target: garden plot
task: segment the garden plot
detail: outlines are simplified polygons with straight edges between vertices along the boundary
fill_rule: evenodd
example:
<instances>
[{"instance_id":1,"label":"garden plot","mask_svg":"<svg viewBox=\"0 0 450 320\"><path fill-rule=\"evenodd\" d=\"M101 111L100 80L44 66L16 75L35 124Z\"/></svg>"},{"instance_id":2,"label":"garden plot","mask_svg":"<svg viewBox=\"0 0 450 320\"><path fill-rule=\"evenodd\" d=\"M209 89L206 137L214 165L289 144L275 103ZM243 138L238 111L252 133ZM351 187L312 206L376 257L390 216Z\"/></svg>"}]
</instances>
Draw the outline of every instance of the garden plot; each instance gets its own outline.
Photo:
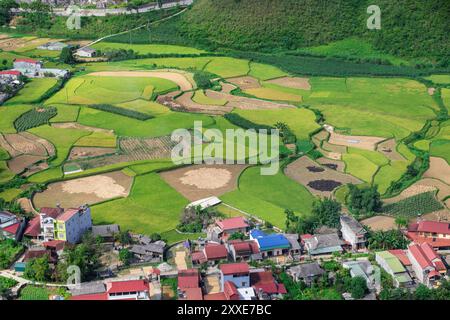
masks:
<instances>
[{"instance_id":1,"label":"garden plot","mask_svg":"<svg viewBox=\"0 0 450 320\"><path fill-rule=\"evenodd\" d=\"M397 146L395 139L389 139L384 141L377 144L377 151L381 153L391 160L396 161L401 161L406 159L396 150L396 144Z\"/></svg>"},{"instance_id":2,"label":"garden plot","mask_svg":"<svg viewBox=\"0 0 450 320\"><path fill-rule=\"evenodd\" d=\"M179 88L183 91L188 91L194 89L194 84L190 81L188 73L178 70L172 69L174 70L160 71L107 71L90 73L89 75L91 76L116 77L120 78L125 77L132 77L159 78L171 81L178 85Z\"/></svg>"},{"instance_id":3,"label":"garden plot","mask_svg":"<svg viewBox=\"0 0 450 320\"><path fill-rule=\"evenodd\" d=\"M113 133L113 130L104 129L90 126L83 125L76 122L66 122L64 123L54 123L53 122L52 127L64 129L74 129L85 130L94 132L109 133Z\"/></svg>"},{"instance_id":4,"label":"garden plot","mask_svg":"<svg viewBox=\"0 0 450 320\"><path fill-rule=\"evenodd\" d=\"M179 97L175 99L175 102L182 106L185 111L198 113L202 113L216 115L222 115L231 112L233 108L228 106L212 105L201 104L197 103L192 100L194 92L186 92Z\"/></svg>"},{"instance_id":5,"label":"garden plot","mask_svg":"<svg viewBox=\"0 0 450 320\"><path fill-rule=\"evenodd\" d=\"M47 157L45 156L39 156L23 154L16 157L15 157L7 162L8 168L13 172L16 174L20 174L21 173L34 164L40 161L47 159Z\"/></svg>"},{"instance_id":6,"label":"garden plot","mask_svg":"<svg viewBox=\"0 0 450 320\"><path fill-rule=\"evenodd\" d=\"M227 81L229 82L243 90L261 88L261 86L258 80L258 79L248 76L242 76L244 77L228 78Z\"/></svg>"},{"instance_id":7,"label":"garden plot","mask_svg":"<svg viewBox=\"0 0 450 320\"><path fill-rule=\"evenodd\" d=\"M369 150L375 150L378 143L382 142L385 138L366 136L352 136L340 134L331 131L328 142L332 144L362 149Z\"/></svg>"},{"instance_id":8,"label":"garden plot","mask_svg":"<svg viewBox=\"0 0 450 320\"><path fill-rule=\"evenodd\" d=\"M13 157L23 154L26 154L40 156L48 156L47 151L45 147L41 144L31 140L19 134L5 134L4 137L5 141L9 144L10 148L2 145L2 147L8 150L9 154Z\"/></svg>"},{"instance_id":9,"label":"garden plot","mask_svg":"<svg viewBox=\"0 0 450 320\"><path fill-rule=\"evenodd\" d=\"M315 195L328 197L332 194L333 190L342 185L349 184L347 183L358 184L362 182L360 180L348 174L342 173L319 165L307 157L304 156L288 165L285 170L286 175L306 187L309 191Z\"/></svg>"},{"instance_id":10,"label":"garden plot","mask_svg":"<svg viewBox=\"0 0 450 320\"><path fill-rule=\"evenodd\" d=\"M441 222L445 221L446 222L450 222L450 210L446 208L441 210L426 214L421 217L422 218L427 221L437 221Z\"/></svg>"},{"instance_id":11,"label":"garden plot","mask_svg":"<svg viewBox=\"0 0 450 320\"><path fill-rule=\"evenodd\" d=\"M380 215L378 216L374 216L360 221L362 224L370 228L371 230L376 231L386 231L391 230L397 228L395 223L395 219L392 217L384 216Z\"/></svg>"},{"instance_id":12,"label":"garden plot","mask_svg":"<svg viewBox=\"0 0 450 320\"><path fill-rule=\"evenodd\" d=\"M96 157L113 154L116 152L116 148L110 148L90 147L73 147L69 155L68 160L74 160L88 158Z\"/></svg>"},{"instance_id":13,"label":"garden plot","mask_svg":"<svg viewBox=\"0 0 450 320\"><path fill-rule=\"evenodd\" d=\"M450 195L450 186L437 179L425 178L416 182L412 185L404 190L398 195L394 197L386 199L382 201L387 204L398 202L409 197L419 194L436 190L439 190L437 194L437 198L442 201Z\"/></svg>"},{"instance_id":14,"label":"garden plot","mask_svg":"<svg viewBox=\"0 0 450 320\"><path fill-rule=\"evenodd\" d=\"M75 208L86 203L90 205L112 199L116 198L127 197L132 186L133 178L119 171L110 173L71 180L50 184L44 192L36 194L33 199L33 203L36 208L47 207L53 207L58 203L64 208Z\"/></svg>"},{"instance_id":15,"label":"garden plot","mask_svg":"<svg viewBox=\"0 0 450 320\"><path fill-rule=\"evenodd\" d=\"M270 83L290 88L296 89L307 90L311 90L311 85L308 78L294 77L281 77L283 78L279 78L266 81Z\"/></svg>"},{"instance_id":16,"label":"garden plot","mask_svg":"<svg viewBox=\"0 0 450 320\"><path fill-rule=\"evenodd\" d=\"M342 161L330 159L323 157L320 158L315 160L319 163L323 165L322 166L326 167L329 169L335 170L340 172L344 172L345 168L345 163Z\"/></svg>"},{"instance_id":17,"label":"garden plot","mask_svg":"<svg viewBox=\"0 0 450 320\"><path fill-rule=\"evenodd\" d=\"M446 161L444 159L436 157L430 157L430 165L428 170L424 173L423 177L428 178L433 178L441 180L447 184L450 185L450 167Z\"/></svg>"},{"instance_id":18,"label":"garden plot","mask_svg":"<svg viewBox=\"0 0 450 320\"><path fill-rule=\"evenodd\" d=\"M246 167L246 165L196 165L168 171L160 173L161 177L178 192L191 201L195 201L204 198L212 196L219 196L237 188L237 184L239 175Z\"/></svg>"}]
</instances>

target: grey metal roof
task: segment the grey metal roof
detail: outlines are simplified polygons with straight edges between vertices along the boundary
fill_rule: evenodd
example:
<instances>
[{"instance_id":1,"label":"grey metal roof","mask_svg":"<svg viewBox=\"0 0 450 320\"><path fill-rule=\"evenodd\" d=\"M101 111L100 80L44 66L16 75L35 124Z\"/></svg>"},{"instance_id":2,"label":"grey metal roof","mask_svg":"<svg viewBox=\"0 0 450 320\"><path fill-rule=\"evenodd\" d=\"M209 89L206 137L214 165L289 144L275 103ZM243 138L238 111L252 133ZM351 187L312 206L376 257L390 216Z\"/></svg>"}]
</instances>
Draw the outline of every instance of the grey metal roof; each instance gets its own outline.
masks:
<instances>
[{"instance_id":1,"label":"grey metal roof","mask_svg":"<svg viewBox=\"0 0 450 320\"><path fill-rule=\"evenodd\" d=\"M305 278L310 277L319 276L325 273L325 272L316 261L312 263L307 263L291 267L288 269L290 274L295 275L300 278Z\"/></svg>"},{"instance_id":2,"label":"grey metal roof","mask_svg":"<svg viewBox=\"0 0 450 320\"><path fill-rule=\"evenodd\" d=\"M320 235L315 235L311 238L304 241L308 244L309 244L309 248L313 250L315 250L323 248L340 246L344 243L335 232L331 234Z\"/></svg>"},{"instance_id":3,"label":"grey metal roof","mask_svg":"<svg viewBox=\"0 0 450 320\"><path fill-rule=\"evenodd\" d=\"M88 294L102 293L106 292L106 287L104 283L100 281L94 281L92 282L83 282L79 284L75 287L70 289L71 294L74 296Z\"/></svg>"},{"instance_id":4,"label":"grey metal roof","mask_svg":"<svg viewBox=\"0 0 450 320\"><path fill-rule=\"evenodd\" d=\"M364 228L357 220L350 216L346 215L342 215L340 218L341 225L344 224L348 226L355 234L364 234L368 232L364 229Z\"/></svg>"},{"instance_id":5,"label":"grey metal roof","mask_svg":"<svg viewBox=\"0 0 450 320\"><path fill-rule=\"evenodd\" d=\"M118 225L116 224L112 224L110 225L101 225L93 226L92 228L92 232L93 236L100 236L105 237L112 236L120 232L120 229Z\"/></svg>"},{"instance_id":6,"label":"grey metal roof","mask_svg":"<svg viewBox=\"0 0 450 320\"><path fill-rule=\"evenodd\" d=\"M301 246L299 242L298 241L299 237L298 234L284 234L284 235L288 240L290 244L291 248L291 250L300 250L301 248Z\"/></svg>"},{"instance_id":7,"label":"grey metal roof","mask_svg":"<svg viewBox=\"0 0 450 320\"><path fill-rule=\"evenodd\" d=\"M150 253L154 253L163 254L165 246L165 245L160 244L152 243L151 244L143 245L133 245L129 250L130 252L143 255Z\"/></svg>"}]
</instances>

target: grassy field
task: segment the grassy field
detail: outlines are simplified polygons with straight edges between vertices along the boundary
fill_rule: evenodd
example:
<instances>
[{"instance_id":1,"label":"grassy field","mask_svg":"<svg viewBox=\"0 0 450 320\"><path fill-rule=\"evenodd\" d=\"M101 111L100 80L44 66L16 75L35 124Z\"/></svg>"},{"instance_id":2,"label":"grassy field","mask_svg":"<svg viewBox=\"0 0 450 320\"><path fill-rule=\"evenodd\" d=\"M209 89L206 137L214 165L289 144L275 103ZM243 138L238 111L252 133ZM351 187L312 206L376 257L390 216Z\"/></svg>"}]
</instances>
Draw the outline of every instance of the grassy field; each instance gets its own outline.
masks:
<instances>
[{"instance_id":1,"label":"grassy field","mask_svg":"<svg viewBox=\"0 0 450 320\"><path fill-rule=\"evenodd\" d=\"M441 91L441 96L444 104L449 111L450 109L450 89L444 88L442 88Z\"/></svg>"},{"instance_id":2,"label":"grassy field","mask_svg":"<svg viewBox=\"0 0 450 320\"><path fill-rule=\"evenodd\" d=\"M170 110L166 107L153 101L150 101L139 98L139 99L134 100L118 104L116 105L119 107L136 111L156 117L162 115L170 113Z\"/></svg>"},{"instance_id":3,"label":"grassy field","mask_svg":"<svg viewBox=\"0 0 450 320\"><path fill-rule=\"evenodd\" d=\"M81 137L74 145L76 146L85 147L96 147L115 148L117 144L117 140L116 137L113 133L99 132L92 132L90 135Z\"/></svg>"},{"instance_id":4,"label":"grassy field","mask_svg":"<svg viewBox=\"0 0 450 320\"><path fill-rule=\"evenodd\" d=\"M250 71L248 75L252 76L261 80L268 80L270 79L282 77L287 75L288 74L276 67L269 65L254 62L250 62Z\"/></svg>"},{"instance_id":5,"label":"grassy field","mask_svg":"<svg viewBox=\"0 0 450 320\"><path fill-rule=\"evenodd\" d=\"M196 54L205 53L205 51L190 47L179 46L175 45L151 44L132 44L122 43L104 42L100 42L92 46L97 50L101 50L102 52L109 51L112 49L119 49L132 50L139 54L143 55L148 54Z\"/></svg>"},{"instance_id":6,"label":"grassy field","mask_svg":"<svg viewBox=\"0 0 450 320\"><path fill-rule=\"evenodd\" d=\"M29 105L16 105L12 106L4 106L0 107L0 133L15 133L16 131L14 126L14 122L19 116L28 111L32 109L33 107Z\"/></svg>"},{"instance_id":7,"label":"grassy field","mask_svg":"<svg viewBox=\"0 0 450 320\"><path fill-rule=\"evenodd\" d=\"M54 123L61 122L76 122L79 112L79 107L74 105L56 104L54 104L50 105L57 108L57 115L50 120L50 122Z\"/></svg>"},{"instance_id":8,"label":"grassy field","mask_svg":"<svg viewBox=\"0 0 450 320\"><path fill-rule=\"evenodd\" d=\"M15 175L14 173L10 171L7 165L7 162L5 161L0 161L0 183L6 182L12 179Z\"/></svg>"},{"instance_id":9,"label":"grassy field","mask_svg":"<svg viewBox=\"0 0 450 320\"><path fill-rule=\"evenodd\" d=\"M12 98L6 102L6 105L26 103L31 103L38 102L45 93L54 86L56 85L57 81L55 78L35 78L28 83Z\"/></svg>"},{"instance_id":10,"label":"grassy field","mask_svg":"<svg viewBox=\"0 0 450 320\"><path fill-rule=\"evenodd\" d=\"M171 112L156 118L145 121L141 121L102 111L88 108L82 108L78 120L79 123L87 125L101 128L114 130L117 135L122 136L153 137L171 134L173 130L180 128L192 128L195 120L203 121L203 125L206 126L212 124L213 122L212 118L208 116L199 114L179 113Z\"/></svg>"},{"instance_id":11,"label":"grassy field","mask_svg":"<svg viewBox=\"0 0 450 320\"><path fill-rule=\"evenodd\" d=\"M0 147L0 161L2 161L10 159L10 157L7 151L4 149Z\"/></svg>"},{"instance_id":12,"label":"grassy field","mask_svg":"<svg viewBox=\"0 0 450 320\"><path fill-rule=\"evenodd\" d=\"M416 81L396 78L391 79L367 78L316 78L311 78L312 92L308 95L304 95L304 102L321 111L324 115L327 122L339 128L348 128L352 135L370 135L374 136L403 138L413 131L418 131L424 124L426 120L434 118L435 114L433 110L437 110L438 106L428 94L424 85Z\"/></svg>"},{"instance_id":13,"label":"grassy field","mask_svg":"<svg viewBox=\"0 0 450 320\"><path fill-rule=\"evenodd\" d=\"M429 80L437 84L450 84L450 75L432 75L428 77L425 78Z\"/></svg>"},{"instance_id":14,"label":"grassy field","mask_svg":"<svg viewBox=\"0 0 450 320\"><path fill-rule=\"evenodd\" d=\"M238 59L227 57L216 57L211 59L211 60L206 66L204 70L211 73L216 74L224 78L227 78L241 76L248 74L249 70L249 60Z\"/></svg>"},{"instance_id":15,"label":"grassy field","mask_svg":"<svg viewBox=\"0 0 450 320\"><path fill-rule=\"evenodd\" d=\"M268 221L274 225L284 229L285 214L284 209L290 209L303 216L311 214L312 204L314 198L305 188L287 177L280 172L276 175L268 176L261 175L258 167L252 167L245 170L241 175L239 181L239 189L226 194L220 197L227 204Z\"/></svg>"},{"instance_id":16,"label":"grassy field","mask_svg":"<svg viewBox=\"0 0 450 320\"><path fill-rule=\"evenodd\" d=\"M149 100L153 93L163 92L177 89L176 84L168 80L158 78L122 77L112 77L82 76L73 79L67 83L65 87L55 95L46 101L46 104L52 104L56 103L67 104L80 104L84 105L95 104L110 104L114 105L142 98Z\"/></svg>"},{"instance_id":17,"label":"grassy field","mask_svg":"<svg viewBox=\"0 0 450 320\"><path fill-rule=\"evenodd\" d=\"M299 139L309 138L309 134L318 129L320 127L316 122L315 114L311 111L305 108L299 108L295 109L288 109L266 110L238 110L234 111L244 118L245 118L255 123L273 126L277 122L282 122L287 124L297 137Z\"/></svg>"},{"instance_id":18,"label":"grassy field","mask_svg":"<svg viewBox=\"0 0 450 320\"><path fill-rule=\"evenodd\" d=\"M214 99L207 96L205 94L203 90L197 90L194 95L192 99L195 102L200 104L209 105L217 105L221 106L225 105L228 101L224 99Z\"/></svg>"},{"instance_id":19,"label":"grassy field","mask_svg":"<svg viewBox=\"0 0 450 320\"><path fill-rule=\"evenodd\" d=\"M179 222L179 218L182 211L189 201L179 194L166 183L155 173L148 174L136 177L130 194L128 198L116 200L93 206L92 211L93 219L95 224L117 223L125 230L129 229L135 232L150 234L154 232L164 232L174 229Z\"/></svg>"},{"instance_id":20,"label":"grassy field","mask_svg":"<svg viewBox=\"0 0 450 320\"><path fill-rule=\"evenodd\" d=\"M31 285L28 285L21 290L19 300L48 300L50 294L48 290L44 287L40 287Z\"/></svg>"},{"instance_id":21,"label":"grassy field","mask_svg":"<svg viewBox=\"0 0 450 320\"><path fill-rule=\"evenodd\" d=\"M69 153L71 148L81 137L89 135L90 133L89 131L76 129L65 129L52 127L47 125L34 128L29 130L29 132L48 140L53 144L56 148L57 155L55 159L51 161L51 164L56 166L62 163L67 157Z\"/></svg>"},{"instance_id":22,"label":"grassy field","mask_svg":"<svg viewBox=\"0 0 450 320\"><path fill-rule=\"evenodd\" d=\"M261 99L280 101L302 102L302 97L301 95L285 92L282 91L274 88L262 87L261 88L245 89L244 92L251 95Z\"/></svg>"},{"instance_id":23,"label":"grassy field","mask_svg":"<svg viewBox=\"0 0 450 320\"><path fill-rule=\"evenodd\" d=\"M56 167L48 169L34 174L28 178L28 181L34 183L45 183L49 181L54 181L63 178L63 175L62 168L59 166Z\"/></svg>"},{"instance_id":24,"label":"grassy field","mask_svg":"<svg viewBox=\"0 0 450 320\"><path fill-rule=\"evenodd\" d=\"M9 189L0 193L0 198L5 200L5 201L9 202L13 200L21 193L22 193L22 190L18 189Z\"/></svg>"}]
</instances>

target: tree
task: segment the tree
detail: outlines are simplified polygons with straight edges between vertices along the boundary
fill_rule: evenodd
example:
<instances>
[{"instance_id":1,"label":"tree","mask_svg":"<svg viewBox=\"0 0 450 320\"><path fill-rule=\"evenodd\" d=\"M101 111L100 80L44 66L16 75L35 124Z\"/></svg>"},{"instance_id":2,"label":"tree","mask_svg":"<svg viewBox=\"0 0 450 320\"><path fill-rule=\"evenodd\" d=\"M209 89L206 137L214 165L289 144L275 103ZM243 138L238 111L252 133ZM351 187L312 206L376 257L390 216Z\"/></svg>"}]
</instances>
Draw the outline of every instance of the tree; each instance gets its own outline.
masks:
<instances>
[{"instance_id":1,"label":"tree","mask_svg":"<svg viewBox=\"0 0 450 320\"><path fill-rule=\"evenodd\" d=\"M368 291L368 289L366 281L363 277L359 276L355 276L357 277L352 278L350 285L350 292L352 296L352 298L357 299L362 299Z\"/></svg>"},{"instance_id":2,"label":"tree","mask_svg":"<svg viewBox=\"0 0 450 320\"><path fill-rule=\"evenodd\" d=\"M402 229L400 228L404 227L408 226L408 219L404 217L399 216L395 218L395 224L396 224L398 229Z\"/></svg>"},{"instance_id":3,"label":"tree","mask_svg":"<svg viewBox=\"0 0 450 320\"><path fill-rule=\"evenodd\" d=\"M381 250L402 249L406 249L409 242L404 236L402 232L398 230L378 231L373 231L369 230L368 235L368 245L369 249L373 250L377 250L377 249Z\"/></svg>"},{"instance_id":4,"label":"tree","mask_svg":"<svg viewBox=\"0 0 450 320\"><path fill-rule=\"evenodd\" d=\"M323 225L334 228L338 227L340 222L341 208L341 204L334 200L327 198L321 199L315 202L314 201L312 212L316 217L317 221L319 225Z\"/></svg>"},{"instance_id":5,"label":"tree","mask_svg":"<svg viewBox=\"0 0 450 320\"><path fill-rule=\"evenodd\" d=\"M21 23L32 26L35 28L49 28L51 25L51 14L52 10L50 5L44 3L40 0L29 3L22 3L21 6L25 9L29 9L23 14L24 18L20 20L20 24Z\"/></svg>"},{"instance_id":6,"label":"tree","mask_svg":"<svg viewBox=\"0 0 450 320\"><path fill-rule=\"evenodd\" d=\"M0 0L0 25L8 25L12 18L11 8L12 9L16 9L20 6L13 0Z\"/></svg>"},{"instance_id":7,"label":"tree","mask_svg":"<svg viewBox=\"0 0 450 320\"><path fill-rule=\"evenodd\" d=\"M431 300L433 297L433 293L431 289L430 289L426 286L422 284L419 284L414 293L415 298L418 300Z\"/></svg>"},{"instance_id":8,"label":"tree","mask_svg":"<svg viewBox=\"0 0 450 320\"><path fill-rule=\"evenodd\" d=\"M243 240L247 238L245 234L241 232L236 232L232 234L228 239L229 240Z\"/></svg>"},{"instance_id":9,"label":"tree","mask_svg":"<svg viewBox=\"0 0 450 320\"><path fill-rule=\"evenodd\" d=\"M126 266L128 266L130 264L132 257L133 259L133 254L127 249L121 249L119 252L119 260Z\"/></svg>"},{"instance_id":10,"label":"tree","mask_svg":"<svg viewBox=\"0 0 450 320\"><path fill-rule=\"evenodd\" d=\"M318 223L316 217L313 215L305 218L296 216L292 210L287 209L285 210L286 218L286 232L291 233L296 233L300 234L313 233L314 229L317 227Z\"/></svg>"},{"instance_id":11,"label":"tree","mask_svg":"<svg viewBox=\"0 0 450 320\"><path fill-rule=\"evenodd\" d=\"M152 233L150 236L151 240L153 241L157 241L161 240L161 235L158 233Z\"/></svg>"},{"instance_id":12,"label":"tree","mask_svg":"<svg viewBox=\"0 0 450 320\"><path fill-rule=\"evenodd\" d=\"M133 243L133 240L128 230L126 231L121 231L117 234L116 235L116 241L117 241L123 245L129 245Z\"/></svg>"},{"instance_id":13,"label":"tree","mask_svg":"<svg viewBox=\"0 0 450 320\"><path fill-rule=\"evenodd\" d=\"M73 65L71 64L75 64L75 59L73 55L73 49L69 47L64 47L61 52L60 55L59 60L63 63Z\"/></svg>"},{"instance_id":14,"label":"tree","mask_svg":"<svg viewBox=\"0 0 450 320\"><path fill-rule=\"evenodd\" d=\"M377 186L365 187L358 187L352 184L349 184L349 208L358 213L371 213L380 211L381 207L382 207L381 196L378 190Z\"/></svg>"},{"instance_id":15,"label":"tree","mask_svg":"<svg viewBox=\"0 0 450 320\"><path fill-rule=\"evenodd\" d=\"M49 262L48 261L49 258L47 254L39 258L32 259L26 264L26 268L24 274L25 277L32 280L43 282L51 280L52 274Z\"/></svg>"}]
</instances>

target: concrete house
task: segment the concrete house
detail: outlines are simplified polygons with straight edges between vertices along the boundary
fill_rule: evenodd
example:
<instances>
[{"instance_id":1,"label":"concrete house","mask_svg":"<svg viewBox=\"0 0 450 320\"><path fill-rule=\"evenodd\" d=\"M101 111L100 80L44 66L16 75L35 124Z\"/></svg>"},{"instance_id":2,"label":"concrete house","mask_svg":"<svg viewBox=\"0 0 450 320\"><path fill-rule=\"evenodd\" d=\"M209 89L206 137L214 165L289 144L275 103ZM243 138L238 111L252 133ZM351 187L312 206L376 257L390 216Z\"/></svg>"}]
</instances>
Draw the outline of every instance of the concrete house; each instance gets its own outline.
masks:
<instances>
[{"instance_id":1,"label":"concrete house","mask_svg":"<svg viewBox=\"0 0 450 320\"><path fill-rule=\"evenodd\" d=\"M341 230L343 239L351 244L353 250L365 249L367 240L367 232L361 224L351 216L343 215L340 218Z\"/></svg>"},{"instance_id":2,"label":"concrete house","mask_svg":"<svg viewBox=\"0 0 450 320\"><path fill-rule=\"evenodd\" d=\"M268 257L273 257L278 256L285 255L289 254L290 248L291 248L289 240L285 236L281 234L270 234L268 235L262 231L257 229L255 229L250 232L250 239L255 240L258 245L259 250L263 258Z\"/></svg>"},{"instance_id":3,"label":"concrete house","mask_svg":"<svg viewBox=\"0 0 450 320\"><path fill-rule=\"evenodd\" d=\"M13 67L14 71L19 71L24 75L31 78L54 77L60 78L64 78L68 76L69 72L68 70L49 68L43 68L43 62L34 59L24 58L22 59L16 59L13 63Z\"/></svg>"},{"instance_id":4,"label":"concrete house","mask_svg":"<svg viewBox=\"0 0 450 320\"><path fill-rule=\"evenodd\" d=\"M128 250L141 262L163 262L163 256L165 247L165 243L162 241L156 241L158 242L151 243L144 245L134 245Z\"/></svg>"},{"instance_id":5,"label":"concrete house","mask_svg":"<svg viewBox=\"0 0 450 320\"><path fill-rule=\"evenodd\" d=\"M327 255L332 254L335 252L343 252L342 246L344 243L335 232L331 234L321 234L315 235L308 237L303 237L305 248L310 255Z\"/></svg>"},{"instance_id":6,"label":"concrete house","mask_svg":"<svg viewBox=\"0 0 450 320\"><path fill-rule=\"evenodd\" d=\"M21 72L16 70L3 70L5 71L0 71L0 79L7 79L18 80L21 75Z\"/></svg>"},{"instance_id":7,"label":"concrete house","mask_svg":"<svg viewBox=\"0 0 450 320\"><path fill-rule=\"evenodd\" d=\"M376 260L379 265L388 273L393 277L393 282L396 287L407 287L413 284L413 282L407 270L406 269L397 257L388 251L382 251L376 253Z\"/></svg>"},{"instance_id":8,"label":"concrete house","mask_svg":"<svg viewBox=\"0 0 450 320\"><path fill-rule=\"evenodd\" d=\"M295 266L288 268L287 272L296 282L301 281L305 282L308 286L312 284L314 280L325 274L325 272L316 261L311 263L306 263Z\"/></svg>"},{"instance_id":9,"label":"concrete house","mask_svg":"<svg viewBox=\"0 0 450 320\"><path fill-rule=\"evenodd\" d=\"M253 260L261 260L262 258L259 249L258 244L253 240L231 240L227 242L228 251L231 257L234 262Z\"/></svg>"},{"instance_id":10,"label":"concrete house","mask_svg":"<svg viewBox=\"0 0 450 320\"><path fill-rule=\"evenodd\" d=\"M442 277L446 274L447 270L443 261L438 255L430 244L426 243L418 244L414 243L410 244L406 253L412 265L412 268L416 277L421 283L426 285L430 287L434 285L436 281Z\"/></svg>"},{"instance_id":11,"label":"concrete house","mask_svg":"<svg viewBox=\"0 0 450 320\"><path fill-rule=\"evenodd\" d=\"M82 235L92 228L92 224L91 211L88 206L83 206L77 209L67 209L64 213L57 217L55 225L55 240L60 240L75 244L81 240Z\"/></svg>"},{"instance_id":12,"label":"concrete house","mask_svg":"<svg viewBox=\"0 0 450 320\"><path fill-rule=\"evenodd\" d=\"M242 288L249 287L250 285L249 265L245 262L241 263L237 263L225 264L220 265L221 281L221 288L223 292L225 282L229 281L233 283L238 288Z\"/></svg>"},{"instance_id":13,"label":"concrete house","mask_svg":"<svg viewBox=\"0 0 450 320\"><path fill-rule=\"evenodd\" d=\"M413 241L420 244L426 242L430 244L434 248L445 250L450 250L450 223L433 221L425 221L423 220L416 223L410 224L408 227L407 237Z\"/></svg>"},{"instance_id":14,"label":"concrete house","mask_svg":"<svg viewBox=\"0 0 450 320\"><path fill-rule=\"evenodd\" d=\"M83 47L85 48L81 48L77 50L76 49L75 55L79 57L87 58L91 58L96 56L96 50L90 47Z\"/></svg>"},{"instance_id":15,"label":"concrete house","mask_svg":"<svg viewBox=\"0 0 450 320\"><path fill-rule=\"evenodd\" d=\"M223 238L227 238L233 234L239 232L245 234L246 234L249 227L249 226L246 220L242 217L235 217L233 218L225 219L217 221L216 224L220 231L220 236Z\"/></svg>"}]
</instances>

